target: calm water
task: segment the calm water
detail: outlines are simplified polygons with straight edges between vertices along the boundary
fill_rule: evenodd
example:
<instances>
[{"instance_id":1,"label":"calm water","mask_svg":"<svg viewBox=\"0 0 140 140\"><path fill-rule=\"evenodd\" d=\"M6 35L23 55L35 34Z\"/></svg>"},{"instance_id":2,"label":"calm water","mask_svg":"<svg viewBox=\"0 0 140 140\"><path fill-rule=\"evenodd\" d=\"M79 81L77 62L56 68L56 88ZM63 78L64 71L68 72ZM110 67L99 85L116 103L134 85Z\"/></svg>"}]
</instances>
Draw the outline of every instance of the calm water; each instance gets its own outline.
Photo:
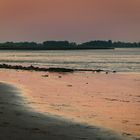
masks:
<instances>
[{"instance_id":1,"label":"calm water","mask_svg":"<svg viewBox=\"0 0 140 140\"><path fill-rule=\"evenodd\" d=\"M0 51L0 63L20 64L26 65L30 65L48 67L58 67L77 68L95 69L114 70L121 72L140 72L140 49L117 49L115 50L92 50L64 51Z\"/></svg>"}]
</instances>

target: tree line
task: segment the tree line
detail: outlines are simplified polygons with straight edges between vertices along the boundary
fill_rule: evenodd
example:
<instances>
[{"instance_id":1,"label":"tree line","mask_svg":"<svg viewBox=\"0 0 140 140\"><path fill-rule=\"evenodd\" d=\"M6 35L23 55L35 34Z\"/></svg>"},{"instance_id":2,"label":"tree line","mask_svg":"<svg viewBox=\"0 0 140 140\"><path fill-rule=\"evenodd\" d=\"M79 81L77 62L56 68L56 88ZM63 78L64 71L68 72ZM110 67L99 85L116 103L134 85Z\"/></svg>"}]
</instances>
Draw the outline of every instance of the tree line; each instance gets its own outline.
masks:
<instances>
[{"instance_id":1,"label":"tree line","mask_svg":"<svg viewBox=\"0 0 140 140\"><path fill-rule=\"evenodd\" d=\"M76 42L62 41L46 41L42 43L30 42L10 42L0 43L0 50L70 50L87 49L106 49L123 48L140 48L140 42L125 42L117 41L119 42L114 42L111 40L106 41L100 40L95 40L93 41L85 42L80 44L74 43Z\"/></svg>"}]
</instances>

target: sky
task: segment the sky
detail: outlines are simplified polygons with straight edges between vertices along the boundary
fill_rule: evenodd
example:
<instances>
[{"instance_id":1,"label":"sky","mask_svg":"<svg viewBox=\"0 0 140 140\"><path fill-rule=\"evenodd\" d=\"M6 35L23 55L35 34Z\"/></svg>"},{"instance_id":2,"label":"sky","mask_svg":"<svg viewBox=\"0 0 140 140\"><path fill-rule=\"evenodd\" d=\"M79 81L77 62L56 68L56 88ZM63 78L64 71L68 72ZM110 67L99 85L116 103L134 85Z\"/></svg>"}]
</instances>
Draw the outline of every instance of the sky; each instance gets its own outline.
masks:
<instances>
[{"instance_id":1,"label":"sky","mask_svg":"<svg viewBox=\"0 0 140 140\"><path fill-rule=\"evenodd\" d=\"M40 42L48 40L66 40L78 42L81 42L93 40L108 40L110 39L116 41L120 40L121 41L129 41L136 42L140 41L140 0L0 0L0 42L11 41L33 41Z\"/></svg>"}]
</instances>

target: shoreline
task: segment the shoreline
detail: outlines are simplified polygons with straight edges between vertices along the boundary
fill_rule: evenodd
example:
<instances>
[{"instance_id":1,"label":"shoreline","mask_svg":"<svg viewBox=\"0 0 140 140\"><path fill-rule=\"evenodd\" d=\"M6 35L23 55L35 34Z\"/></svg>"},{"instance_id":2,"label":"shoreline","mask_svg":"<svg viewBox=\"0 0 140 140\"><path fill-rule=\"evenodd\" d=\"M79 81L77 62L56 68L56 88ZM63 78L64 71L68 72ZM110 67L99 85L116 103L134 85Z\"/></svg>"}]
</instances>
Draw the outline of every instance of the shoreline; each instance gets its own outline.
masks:
<instances>
[{"instance_id":1,"label":"shoreline","mask_svg":"<svg viewBox=\"0 0 140 140\"><path fill-rule=\"evenodd\" d=\"M69 121L51 117L52 116L47 116L40 113L30 111L23 106L20 100L21 100L20 94L17 88L12 85L10 85L6 83L1 83L0 81L0 96L1 94L0 103L0 115L1 113L0 122L0 139L9 140L9 139L14 140L21 139L23 140L28 139L41 140L39 139L58 140L78 140L82 139L93 140L99 140L97 139L107 140L111 139L118 140L122 140L127 139L126 137L122 137L114 133L104 129L93 126L87 126L82 124L70 122Z\"/></svg>"},{"instance_id":2,"label":"shoreline","mask_svg":"<svg viewBox=\"0 0 140 140\"><path fill-rule=\"evenodd\" d=\"M118 89L122 91L126 90L126 94L134 86L132 85L139 84L140 76L139 74L125 74L127 75L116 73L118 74L114 74L96 73L83 72L62 74L63 73L34 72L25 71L5 70L0 70L1 81L15 85L20 89L22 89L22 94L21 95L24 100L22 104L28 108L32 107L30 111L39 112L43 115L51 116L54 118L60 118L57 116L64 116L60 119L66 118L72 122L79 122L79 124L86 124L90 126L96 126L99 128L105 127L113 131L116 129L110 129L112 124L108 124L110 120L107 121L108 114L106 113L110 110L106 110L105 106L111 105L112 112L109 116L111 118L113 114L118 115L113 113L115 111L112 107L114 107L119 104L123 104L120 107L124 108L127 104L130 106L124 109L126 110L128 108L129 112L124 112L129 115L131 115L127 117L133 117L132 111L130 107L132 107L131 102L127 102L132 100L123 96L122 99L116 98L117 93L115 93ZM123 138L129 137L130 138L135 139L135 135L130 135L132 134L128 132L121 131L121 133L118 133L120 131L116 131L117 134L124 136ZM69 99L75 107L74 108L67 102L65 102ZM131 126L124 126L128 124L124 122L123 127L129 128ZM90 92L95 92L92 100ZM107 97L102 96L107 92L110 92ZM127 84L123 86L129 87L127 91L122 85L122 84ZM110 84L114 87L104 87ZM93 87L90 83L93 83L94 86L97 86L97 88ZM72 99L68 95L73 96L77 99L72 98ZM92 108L97 110L92 113ZM86 118L90 115L91 117L94 114L92 118ZM99 107L99 105L103 105L105 107ZM87 92L89 94L85 94L83 91ZM88 123L84 122L83 120L90 122ZM72 119L75 115L77 118ZM98 93L100 96L96 97ZM94 100L93 105L92 104L93 98ZM111 120L114 121L115 117ZM78 89L79 86L82 89ZM103 87L102 91L100 87ZM47 92L43 94L45 90ZM140 136L136 136L137 139ZM111 93L115 94L115 96ZM89 114L91 111L91 115ZM120 125L119 123L117 127ZM101 124L98 123L101 122ZM136 123L139 124L139 122ZM120 120L115 120L118 121Z\"/></svg>"}]
</instances>

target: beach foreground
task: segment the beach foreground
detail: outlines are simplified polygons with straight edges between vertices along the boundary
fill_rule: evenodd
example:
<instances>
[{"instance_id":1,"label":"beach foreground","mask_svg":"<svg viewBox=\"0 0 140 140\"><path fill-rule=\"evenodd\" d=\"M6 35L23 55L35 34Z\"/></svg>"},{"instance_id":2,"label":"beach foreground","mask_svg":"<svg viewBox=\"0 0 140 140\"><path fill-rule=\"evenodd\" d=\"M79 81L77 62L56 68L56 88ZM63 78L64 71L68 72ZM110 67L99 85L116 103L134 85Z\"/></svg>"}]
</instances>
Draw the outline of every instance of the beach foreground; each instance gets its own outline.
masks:
<instances>
[{"instance_id":1,"label":"beach foreground","mask_svg":"<svg viewBox=\"0 0 140 140\"><path fill-rule=\"evenodd\" d=\"M14 140L21 139L48 139L52 140L63 139L67 140L68 139L72 140L79 139L88 139L92 140L101 139L139 139L140 135L140 121L139 123L140 111L139 105L140 103L140 95L139 91L140 79L140 74L111 74L79 73L70 74L54 73L33 72L9 70L1 70L0 73L0 92L1 97L0 100L0 132L1 130L0 139L6 140L10 139ZM5 83L9 83L19 88L17 89L10 85Z\"/></svg>"},{"instance_id":2,"label":"beach foreground","mask_svg":"<svg viewBox=\"0 0 140 140\"><path fill-rule=\"evenodd\" d=\"M118 140L122 140L122 138L114 133L97 127L91 127L84 125L76 123L73 123L69 121L60 119L60 118L43 115L42 114L33 112L26 109L21 102L21 98L18 92L19 92L16 88L8 84L2 83L0 83L0 135L0 139L3 140L41 140L45 139L50 140L80 140L84 139L91 140L105 139L106 140L111 139Z\"/></svg>"}]
</instances>

